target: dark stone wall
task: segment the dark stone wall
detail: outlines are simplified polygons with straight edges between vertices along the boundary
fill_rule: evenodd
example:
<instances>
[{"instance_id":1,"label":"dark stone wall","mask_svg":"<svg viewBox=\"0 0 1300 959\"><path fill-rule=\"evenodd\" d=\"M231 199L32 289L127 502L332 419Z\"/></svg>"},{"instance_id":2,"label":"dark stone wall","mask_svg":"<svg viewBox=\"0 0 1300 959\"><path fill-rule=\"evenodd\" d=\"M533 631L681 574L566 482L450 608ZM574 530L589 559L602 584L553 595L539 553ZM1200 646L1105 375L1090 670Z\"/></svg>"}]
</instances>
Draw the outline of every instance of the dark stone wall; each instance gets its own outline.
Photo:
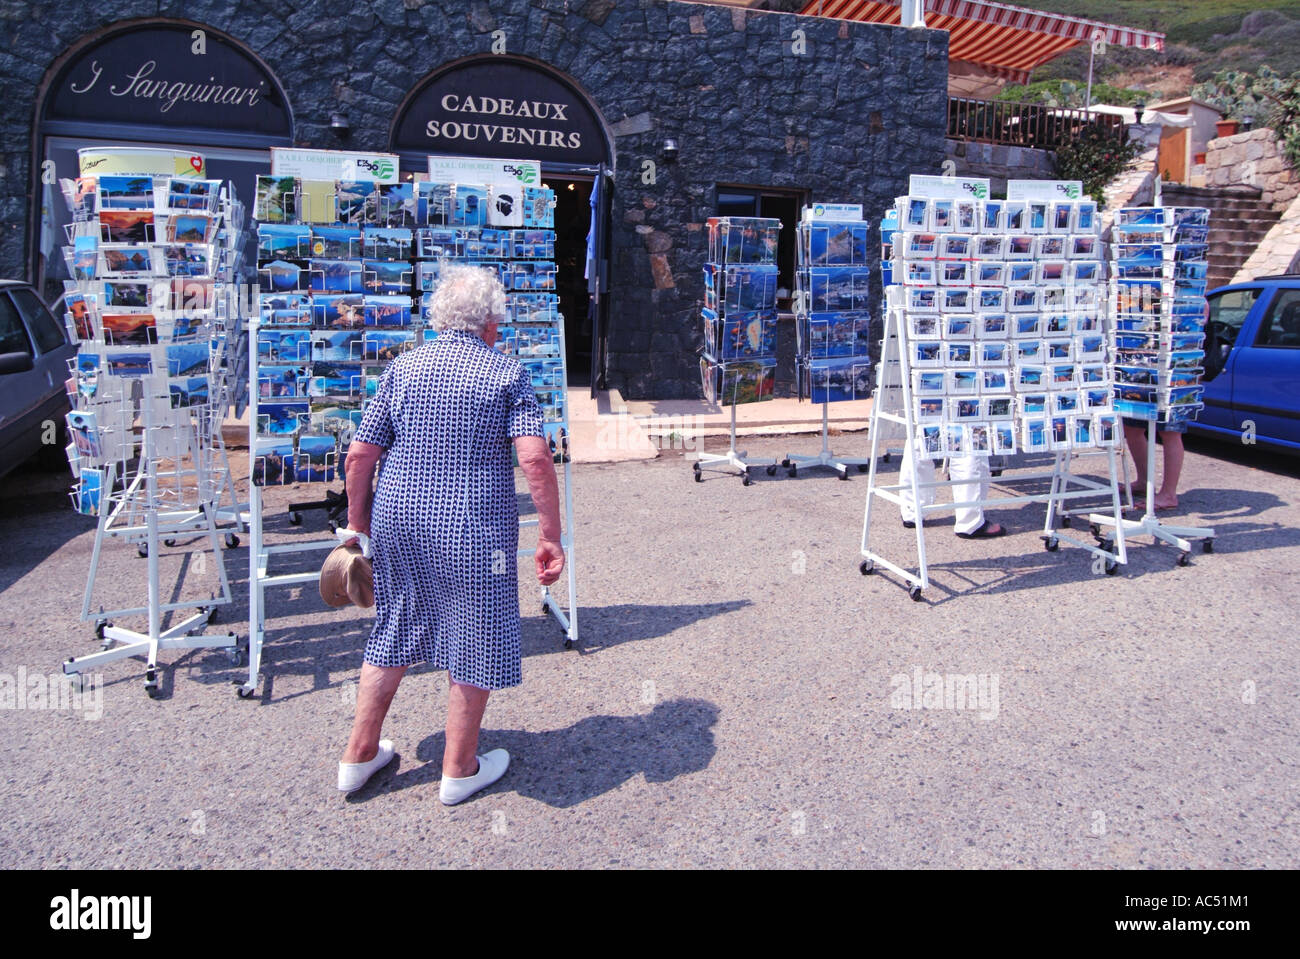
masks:
<instances>
[{"instance_id":1,"label":"dark stone wall","mask_svg":"<svg viewBox=\"0 0 1300 959\"><path fill-rule=\"evenodd\" d=\"M299 146L338 147L329 129L330 114L342 108L352 124L347 149L385 150L391 121L403 97L423 76L444 62L491 50L493 30L505 30L508 52L540 60L575 79L602 114L612 134L615 169L611 239L609 383L630 398L698 397L697 351L703 343L698 321L707 238L703 222L714 213L716 182L803 189L828 202L862 202L872 220L905 188L908 173L937 173L944 158L947 34L657 0L476 0L470 4L409 0L119 0L112 4L0 1L0 134L3 138L0 178L0 276L24 276L31 185L32 133L38 87L59 54L118 20L171 17L226 31L266 61L287 91ZM670 136L680 143L680 159L665 163L660 146ZM655 161L655 182L645 182L645 160ZM795 52L799 29L807 52Z\"/></svg>"}]
</instances>

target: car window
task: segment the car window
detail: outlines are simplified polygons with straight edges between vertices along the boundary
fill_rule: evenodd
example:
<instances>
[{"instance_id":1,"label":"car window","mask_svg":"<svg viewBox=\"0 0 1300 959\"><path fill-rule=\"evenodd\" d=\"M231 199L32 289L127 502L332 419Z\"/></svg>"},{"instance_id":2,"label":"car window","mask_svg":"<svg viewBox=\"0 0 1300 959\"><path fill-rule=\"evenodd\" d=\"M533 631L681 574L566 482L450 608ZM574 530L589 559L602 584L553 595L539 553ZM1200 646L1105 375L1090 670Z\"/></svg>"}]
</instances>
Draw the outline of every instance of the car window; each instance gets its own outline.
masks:
<instances>
[{"instance_id":1,"label":"car window","mask_svg":"<svg viewBox=\"0 0 1300 959\"><path fill-rule=\"evenodd\" d=\"M16 306L7 294L0 290L0 354L24 352L30 354L34 352L24 325Z\"/></svg>"},{"instance_id":2,"label":"car window","mask_svg":"<svg viewBox=\"0 0 1300 959\"><path fill-rule=\"evenodd\" d=\"M1262 291L1260 288L1247 288L1225 292L1209 298L1209 322L1219 322L1219 334L1223 342L1229 345L1234 343L1250 311Z\"/></svg>"},{"instance_id":3,"label":"car window","mask_svg":"<svg viewBox=\"0 0 1300 959\"><path fill-rule=\"evenodd\" d=\"M66 344L66 338L64 332L48 310L31 289L17 288L10 291L28 325L28 329L35 341L37 349L43 354L59 348Z\"/></svg>"},{"instance_id":4,"label":"car window","mask_svg":"<svg viewBox=\"0 0 1300 959\"><path fill-rule=\"evenodd\" d=\"M1259 347L1300 349L1300 289L1282 289L1275 297L1261 325L1255 344Z\"/></svg>"}]
</instances>

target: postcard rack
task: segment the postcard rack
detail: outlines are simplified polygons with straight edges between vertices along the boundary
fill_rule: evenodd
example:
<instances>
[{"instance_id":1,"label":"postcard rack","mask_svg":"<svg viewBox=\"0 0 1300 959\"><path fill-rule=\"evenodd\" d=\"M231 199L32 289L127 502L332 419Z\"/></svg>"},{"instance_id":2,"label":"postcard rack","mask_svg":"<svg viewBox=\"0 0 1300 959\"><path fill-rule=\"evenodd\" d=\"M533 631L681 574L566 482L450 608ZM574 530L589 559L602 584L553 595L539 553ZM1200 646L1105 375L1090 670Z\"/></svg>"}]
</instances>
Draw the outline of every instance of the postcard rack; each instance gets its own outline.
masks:
<instances>
[{"instance_id":1,"label":"postcard rack","mask_svg":"<svg viewBox=\"0 0 1300 959\"><path fill-rule=\"evenodd\" d=\"M736 405L773 399L777 361L777 319L776 308L778 277L776 258L780 221L773 218L717 217L708 219L710 258L704 265L705 303L702 312L705 346L699 362L704 398L712 405L731 406L728 450L723 453L700 452L692 465L695 480L702 483L704 470L737 470L745 486L751 485L750 467L764 464L769 475L775 475L777 463L753 464L745 452L736 450Z\"/></svg>"},{"instance_id":2,"label":"postcard rack","mask_svg":"<svg viewBox=\"0 0 1300 959\"><path fill-rule=\"evenodd\" d=\"M1124 437L1114 405L1103 320L1100 243L1095 205L1086 200L987 200L987 180L935 184L936 178L914 178L911 195L898 199L899 230L893 242L892 285L886 287L886 316L876 400L871 415L872 450L862 534L860 571L867 576L879 565L905 580L914 601L930 586L924 518L959 507L1046 503L1043 543L1050 553L1066 541L1100 558L1108 575L1128 560L1123 529L1112 539L1086 542L1064 531L1072 521L1063 506L1087 499L1107 501L1111 520L1117 527L1121 519L1119 447ZM1046 494L1002 495L955 503L928 503L932 489L962 485L967 481L920 479L919 458L1011 455L1019 452L1052 454L1052 468L1001 477L1001 485L1049 482ZM871 548L871 523L881 500L901 507L906 499L915 505L916 571L891 561ZM912 468L906 481L885 485L878 482L877 461L887 424L902 428ZM1073 461L1085 455L1105 456L1108 479L1104 482L1072 472Z\"/></svg>"},{"instance_id":3,"label":"postcard rack","mask_svg":"<svg viewBox=\"0 0 1300 959\"><path fill-rule=\"evenodd\" d=\"M239 341L239 315L232 284L237 280L243 210L229 184L201 178L201 162L186 175L99 175L62 183L74 217L69 227L71 281L66 282L66 322L81 351L70 364L67 456L77 482L72 494L74 509L98 519L81 620L95 621L101 652L64 661L63 671L79 679L87 671L123 658L145 656L145 692L158 695L158 651L168 649L225 648L237 663L243 653L236 634L202 635L219 606L232 602L217 524L234 522L235 530L225 532L225 546L237 546L240 509L220 427L232 400L230 371L238 362L232 350ZM96 588L109 539L125 539L147 562L146 604L95 609ZM205 545L188 552L169 601L163 601L161 550L196 535ZM218 584L206 597L183 599L182 588L193 577L206 575L210 560ZM146 633L112 624L113 618L145 616ZM193 614L164 629L163 619L187 610Z\"/></svg>"},{"instance_id":4,"label":"postcard rack","mask_svg":"<svg viewBox=\"0 0 1300 959\"><path fill-rule=\"evenodd\" d=\"M1115 407L1120 414L1145 422L1147 478L1142 515L1138 520L1123 519L1118 525L1107 515L1089 515L1095 535L1104 539L1102 530L1114 528L1127 537L1151 536L1155 542L1173 545L1178 551L1177 566L1189 564L1192 539L1201 539L1203 552L1213 553L1214 529L1164 524L1155 512L1155 458L1157 425L1191 422L1203 407L1204 337L1208 311L1205 297L1208 271L1208 208L1158 206L1120 209L1115 216L1112 247L1114 284L1110 305L1115 327Z\"/></svg>"},{"instance_id":5,"label":"postcard rack","mask_svg":"<svg viewBox=\"0 0 1300 959\"><path fill-rule=\"evenodd\" d=\"M856 220L814 216L814 208L806 208L798 226L795 313L797 335L796 366L800 394L822 405L821 450L814 456L788 454L781 464L793 478L800 467L827 467L835 470L841 480L848 480L850 466L865 472L870 464L866 458L836 457L829 447L829 403L869 397L872 366L870 355L870 295L871 273L869 264L870 224L856 210Z\"/></svg>"},{"instance_id":6,"label":"postcard rack","mask_svg":"<svg viewBox=\"0 0 1300 959\"><path fill-rule=\"evenodd\" d=\"M319 566L305 572L273 572L273 563L292 554L327 551L338 544L334 537L267 544L263 528L264 487L295 483L328 483L343 479L347 449L389 361L434 339L429 310L442 265L455 262L495 269L507 291L508 317L501 325L497 348L518 358L529 371L545 420L546 437L563 468L568 589L567 606L544 587L541 594L543 613L555 616L564 633L566 649L577 640L576 582L563 330L555 287L553 193L546 191L545 202L527 204L523 229L493 228L490 190L475 184L349 181L319 182L274 175L258 177L256 211L261 299L250 331L250 647L248 679L237 692L246 699L256 692L267 629L267 589L317 583ZM323 502L342 503L347 489ZM301 523L294 504L291 508L290 525ZM533 549L519 549L519 556L533 556ZM521 528L538 522L521 517Z\"/></svg>"}]
</instances>

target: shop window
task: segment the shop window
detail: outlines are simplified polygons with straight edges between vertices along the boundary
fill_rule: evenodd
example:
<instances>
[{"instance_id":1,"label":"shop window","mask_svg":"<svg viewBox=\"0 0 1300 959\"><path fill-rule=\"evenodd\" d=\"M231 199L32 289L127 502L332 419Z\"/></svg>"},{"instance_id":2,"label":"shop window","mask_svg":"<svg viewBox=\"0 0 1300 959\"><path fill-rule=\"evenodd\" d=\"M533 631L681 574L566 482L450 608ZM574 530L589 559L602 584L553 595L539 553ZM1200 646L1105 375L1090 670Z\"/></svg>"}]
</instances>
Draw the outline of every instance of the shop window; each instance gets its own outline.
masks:
<instances>
[{"instance_id":1,"label":"shop window","mask_svg":"<svg viewBox=\"0 0 1300 959\"><path fill-rule=\"evenodd\" d=\"M805 191L720 185L716 187L717 215L721 217L759 217L780 219L782 226L779 236L777 263L779 275L778 307L784 312L789 311L796 265L796 229L800 214L808 198Z\"/></svg>"}]
</instances>

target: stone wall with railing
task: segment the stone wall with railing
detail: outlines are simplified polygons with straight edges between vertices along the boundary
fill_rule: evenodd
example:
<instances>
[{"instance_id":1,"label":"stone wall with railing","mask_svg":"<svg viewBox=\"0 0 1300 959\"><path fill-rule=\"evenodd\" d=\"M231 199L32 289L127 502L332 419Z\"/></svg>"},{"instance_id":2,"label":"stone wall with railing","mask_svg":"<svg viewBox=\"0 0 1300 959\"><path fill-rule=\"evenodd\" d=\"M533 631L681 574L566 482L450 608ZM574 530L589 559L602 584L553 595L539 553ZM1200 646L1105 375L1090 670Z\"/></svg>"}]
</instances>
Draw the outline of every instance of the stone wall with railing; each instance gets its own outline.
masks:
<instances>
[{"instance_id":1,"label":"stone wall with railing","mask_svg":"<svg viewBox=\"0 0 1300 959\"><path fill-rule=\"evenodd\" d=\"M1300 178L1285 156L1282 145L1272 129L1260 128L1226 137L1213 139L1208 142L1205 167L1206 187L1249 186L1261 190L1261 201L1274 209L1285 210L1300 194Z\"/></svg>"}]
</instances>

